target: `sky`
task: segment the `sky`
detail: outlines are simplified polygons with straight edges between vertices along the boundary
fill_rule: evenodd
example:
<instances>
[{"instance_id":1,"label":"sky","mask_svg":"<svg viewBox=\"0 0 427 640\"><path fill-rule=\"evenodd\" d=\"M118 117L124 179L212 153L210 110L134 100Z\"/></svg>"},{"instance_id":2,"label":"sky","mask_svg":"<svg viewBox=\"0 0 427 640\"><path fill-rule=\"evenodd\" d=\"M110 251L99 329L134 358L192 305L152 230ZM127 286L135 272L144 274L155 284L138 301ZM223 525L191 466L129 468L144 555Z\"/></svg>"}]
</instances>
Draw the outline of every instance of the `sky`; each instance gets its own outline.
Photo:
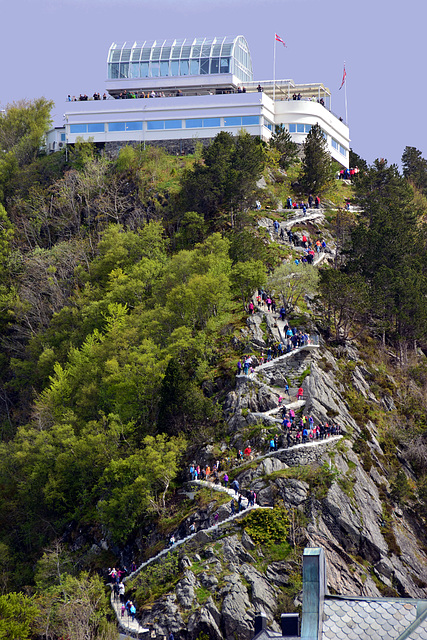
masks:
<instances>
[{"instance_id":1,"label":"sky","mask_svg":"<svg viewBox=\"0 0 427 640\"><path fill-rule=\"evenodd\" d=\"M250 47L255 81L273 78L273 50L275 32L286 42L287 48L277 42L276 57L276 78L291 78L297 83L321 82L332 91L332 110L345 118L344 89L339 91L345 61L351 148L370 163L380 156L398 165L405 146L416 146L427 158L427 126L423 119L427 102L427 85L424 81L426 2L422 0L256 0L4 0L0 47L0 108L24 98L31 99L43 96L54 101L53 117L55 125L61 125L68 94L104 92L108 49L112 42L140 42L144 40L244 35Z\"/></svg>"}]
</instances>

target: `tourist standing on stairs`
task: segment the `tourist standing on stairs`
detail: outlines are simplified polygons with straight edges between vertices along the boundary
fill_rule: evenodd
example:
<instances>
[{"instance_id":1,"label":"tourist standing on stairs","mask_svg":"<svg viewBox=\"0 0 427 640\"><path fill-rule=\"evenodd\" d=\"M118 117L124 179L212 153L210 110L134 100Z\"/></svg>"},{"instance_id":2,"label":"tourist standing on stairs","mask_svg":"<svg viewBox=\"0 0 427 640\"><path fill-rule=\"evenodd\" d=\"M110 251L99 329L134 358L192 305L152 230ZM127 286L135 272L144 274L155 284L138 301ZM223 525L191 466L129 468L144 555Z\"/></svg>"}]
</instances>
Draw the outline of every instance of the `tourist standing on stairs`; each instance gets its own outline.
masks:
<instances>
[{"instance_id":1,"label":"tourist standing on stairs","mask_svg":"<svg viewBox=\"0 0 427 640\"><path fill-rule=\"evenodd\" d=\"M125 600L125 587L123 582L120 582L119 585L119 594L121 602L124 604Z\"/></svg>"},{"instance_id":2,"label":"tourist standing on stairs","mask_svg":"<svg viewBox=\"0 0 427 640\"><path fill-rule=\"evenodd\" d=\"M303 396L303 389L301 386L298 390L297 395L297 401L302 400Z\"/></svg>"}]
</instances>

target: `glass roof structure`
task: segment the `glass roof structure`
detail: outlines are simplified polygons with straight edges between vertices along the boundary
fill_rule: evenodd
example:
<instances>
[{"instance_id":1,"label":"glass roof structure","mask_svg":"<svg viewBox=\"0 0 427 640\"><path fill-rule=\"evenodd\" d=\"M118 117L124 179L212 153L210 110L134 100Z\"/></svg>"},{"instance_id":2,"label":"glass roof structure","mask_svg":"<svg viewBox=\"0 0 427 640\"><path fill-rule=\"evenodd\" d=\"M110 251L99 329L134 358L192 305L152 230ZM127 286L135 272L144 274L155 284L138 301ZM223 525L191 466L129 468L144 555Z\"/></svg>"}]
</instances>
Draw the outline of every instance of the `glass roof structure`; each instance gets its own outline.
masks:
<instances>
[{"instance_id":1,"label":"glass roof structure","mask_svg":"<svg viewBox=\"0 0 427 640\"><path fill-rule=\"evenodd\" d=\"M253 75L251 58L248 45L243 35L234 37L181 39L177 40L147 41L140 43L125 43L121 45L114 43L110 47L108 55L108 79L173 77L210 75L217 74L233 74L243 83L253 81Z\"/></svg>"}]
</instances>

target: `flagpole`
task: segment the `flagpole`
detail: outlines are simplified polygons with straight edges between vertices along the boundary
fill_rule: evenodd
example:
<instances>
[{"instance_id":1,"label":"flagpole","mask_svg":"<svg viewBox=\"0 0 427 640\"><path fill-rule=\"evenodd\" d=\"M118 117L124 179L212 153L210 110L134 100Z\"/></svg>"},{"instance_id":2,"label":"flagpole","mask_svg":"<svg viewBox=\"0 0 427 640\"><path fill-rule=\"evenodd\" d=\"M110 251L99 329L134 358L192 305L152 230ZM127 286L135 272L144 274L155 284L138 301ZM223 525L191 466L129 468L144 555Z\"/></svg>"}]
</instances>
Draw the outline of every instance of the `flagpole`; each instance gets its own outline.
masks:
<instances>
[{"instance_id":1,"label":"flagpole","mask_svg":"<svg viewBox=\"0 0 427 640\"><path fill-rule=\"evenodd\" d=\"M348 126L348 117L347 98L347 82L345 77L345 87L344 85L345 91L345 117L346 123ZM345 68L345 60L344 62L344 70Z\"/></svg>"},{"instance_id":2,"label":"flagpole","mask_svg":"<svg viewBox=\"0 0 427 640\"><path fill-rule=\"evenodd\" d=\"M273 66L273 103L275 100L275 89L276 69L276 36L275 34L274 41L274 52L273 61L274 59Z\"/></svg>"}]
</instances>

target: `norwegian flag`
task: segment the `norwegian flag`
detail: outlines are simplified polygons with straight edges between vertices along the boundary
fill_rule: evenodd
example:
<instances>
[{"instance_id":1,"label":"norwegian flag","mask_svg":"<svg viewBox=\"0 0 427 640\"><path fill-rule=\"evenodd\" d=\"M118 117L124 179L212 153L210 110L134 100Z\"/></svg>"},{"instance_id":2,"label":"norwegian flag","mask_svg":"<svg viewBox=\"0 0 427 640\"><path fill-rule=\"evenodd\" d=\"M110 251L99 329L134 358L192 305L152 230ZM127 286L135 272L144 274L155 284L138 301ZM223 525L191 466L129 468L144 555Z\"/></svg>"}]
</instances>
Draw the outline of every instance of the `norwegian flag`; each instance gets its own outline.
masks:
<instances>
[{"instance_id":1,"label":"norwegian flag","mask_svg":"<svg viewBox=\"0 0 427 640\"><path fill-rule=\"evenodd\" d=\"M286 49L286 45L282 38L280 38L280 37L276 32L275 36L275 40L281 42Z\"/></svg>"},{"instance_id":2,"label":"norwegian flag","mask_svg":"<svg viewBox=\"0 0 427 640\"><path fill-rule=\"evenodd\" d=\"M344 65L343 76L341 86L340 85L339 90L343 87L346 80L346 77L347 73L346 75L345 62Z\"/></svg>"}]
</instances>

